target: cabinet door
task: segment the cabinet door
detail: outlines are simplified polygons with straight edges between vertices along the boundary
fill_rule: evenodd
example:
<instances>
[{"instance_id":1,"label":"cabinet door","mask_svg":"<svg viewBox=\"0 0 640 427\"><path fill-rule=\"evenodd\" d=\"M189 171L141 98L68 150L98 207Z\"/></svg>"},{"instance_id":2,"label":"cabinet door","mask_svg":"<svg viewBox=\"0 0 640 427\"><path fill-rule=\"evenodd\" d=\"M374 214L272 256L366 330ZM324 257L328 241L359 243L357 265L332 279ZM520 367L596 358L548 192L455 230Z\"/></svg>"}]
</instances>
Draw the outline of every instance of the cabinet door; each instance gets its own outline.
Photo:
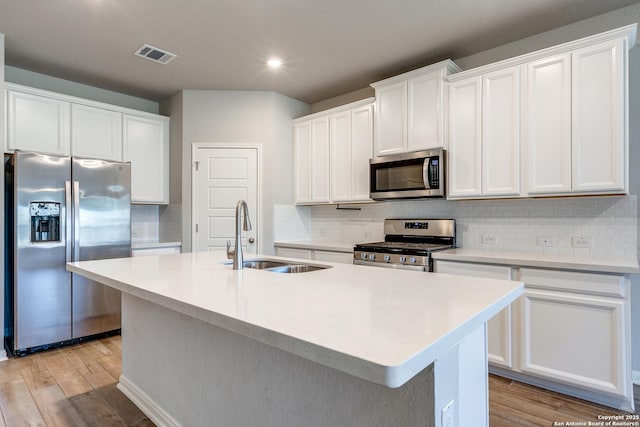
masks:
<instances>
[{"instance_id":1,"label":"cabinet door","mask_svg":"<svg viewBox=\"0 0 640 427\"><path fill-rule=\"evenodd\" d=\"M407 151L407 82L402 82L375 89L376 100L376 119L375 152L375 156L381 156L405 152Z\"/></svg>"},{"instance_id":2,"label":"cabinet door","mask_svg":"<svg viewBox=\"0 0 640 427\"><path fill-rule=\"evenodd\" d=\"M288 248L276 247L276 255L279 256L289 258L295 258L311 260L311 251L307 249Z\"/></svg>"},{"instance_id":3,"label":"cabinet door","mask_svg":"<svg viewBox=\"0 0 640 427\"><path fill-rule=\"evenodd\" d=\"M513 345L512 334L512 306L510 305L488 321L487 326L488 356L489 362L493 365L513 369L513 364L512 349ZM512 280L511 267L456 262L436 260L435 263L434 271L440 273L469 276L474 277L509 280Z\"/></svg>"},{"instance_id":4,"label":"cabinet door","mask_svg":"<svg viewBox=\"0 0 640 427\"><path fill-rule=\"evenodd\" d=\"M309 203L311 200L311 121L299 123L294 124L294 178L295 204Z\"/></svg>"},{"instance_id":5,"label":"cabinet door","mask_svg":"<svg viewBox=\"0 0 640 427\"><path fill-rule=\"evenodd\" d=\"M123 160L131 162L131 199L133 203L144 203L167 204L169 200L169 168L168 119L145 117L125 114L123 118Z\"/></svg>"},{"instance_id":6,"label":"cabinet door","mask_svg":"<svg viewBox=\"0 0 640 427\"><path fill-rule=\"evenodd\" d=\"M487 196L513 196L520 195L520 67L516 66L483 75L482 112L482 195Z\"/></svg>"},{"instance_id":7,"label":"cabinet door","mask_svg":"<svg viewBox=\"0 0 640 427\"><path fill-rule=\"evenodd\" d=\"M71 104L71 154L75 156L117 161L122 161L122 114L114 111L77 104Z\"/></svg>"},{"instance_id":8,"label":"cabinet door","mask_svg":"<svg viewBox=\"0 0 640 427\"><path fill-rule=\"evenodd\" d=\"M313 259L317 261L323 261L348 264L353 264L353 253L334 252L330 251L325 251L313 250Z\"/></svg>"},{"instance_id":9,"label":"cabinet door","mask_svg":"<svg viewBox=\"0 0 640 427\"><path fill-rule=\"evenodd\" d=\"M351 187L351 199L354 201L370 200L369 193L370 188L369 161L373 153L373 108L370 104L352 111L352 133L351 144L352 154Z\"/></svg>"},{"instance_id":10,"label":"cabinet door","mask_svg":"<svg viewBox=\"0 0 640 427\"><path fill-rule=\"evenodd\" d=\"M449 135L448 168L449 172L448 193L448 198L461 198L477 196L481 196L481 79L477 77L454 82L449 84Z\"/></svg>"},{"instance_id":11,"label":"cabinet door","mask_svg":"<svg viewBox=\"0 0 640 427\"><path fill-rule=\"evenodd\" d=\"M351 118L351 111L345 111L331 116L330 121L330 138L331 156L330 160L331 172L331 200L335 202L344 201L349 201L351 197L352 153L352 144L351 137L352 133Z\"/></svg>"},{"instance_id":12,"label":"cabinet door","mask_svg":"<svg viewBox=\"0 0 640 427\"><path fill-rule=\"evenodd\" d=\"M537 290L526 290L523 296L523 332L524 342L522 371L525 373L582 388L619 396L628 396L631 382L628 373L628 360L625 352L629 344L626 340L627 335L625 320L628 314L623 300L601 297L579 295Z\"/></svg>"},{"instance_id":13,"label":"cabinet door","mask_svg":"<svg viewBox=\"0 0 640 427\"><path fill-rule=\"evenodd\" d=\"M322 117L312 121L311 126L311 202L329 202L330 198L330 150L329 141L330 137L329 132L329 117Z\"/></svg>"},{"instance_id":14,"label":"cabinet door","mask_svg":"<svg viewBox=\"0 0 640 427\"><path fill-rule=\"evenodd\" d=\"M407 141L407 151L415 151L443 147L444 140L443 133L443 114L442 110L443 100L443 91L444 71L439 71L411 79L407 81L407 93L408 103L407 112L408 116Z\"/></svg>"},{"instance_id":15,"label":"cabinet door","mask_svg":"<svg viewBox=\"0 0 640 427\"><path fill-rule=\"evenodd\" d=\"M627 182L624 162L627 144L626 125L626 52L624 40L616 40L576 50L572 54L572 91L573 113L572 175L574 192L625 191Z\"/></svg>"},{"instance_id":16,"label":"cabinet door","mask_svg":"<svg viewBox=\"0 0 640 427\"><path fill-rule=\"evenodd\" d=\"M12 151L17 149L42 153L68 156L70 152L70 103L48 97L8 90L7 95L7 151Z\"/></svg>"},{"instance_id":17,"label":"cabinet door","mask_svg":"<svg viewBox=\"0 0 640 427\"><path fill-rule=\"evenodd\" d=\"M525 192L530 195L543 194L559 194L571 192L571 55L565 54L539 60L526 65L523 106L523 141L525 156Z\"/></svg>"}]
</instances>

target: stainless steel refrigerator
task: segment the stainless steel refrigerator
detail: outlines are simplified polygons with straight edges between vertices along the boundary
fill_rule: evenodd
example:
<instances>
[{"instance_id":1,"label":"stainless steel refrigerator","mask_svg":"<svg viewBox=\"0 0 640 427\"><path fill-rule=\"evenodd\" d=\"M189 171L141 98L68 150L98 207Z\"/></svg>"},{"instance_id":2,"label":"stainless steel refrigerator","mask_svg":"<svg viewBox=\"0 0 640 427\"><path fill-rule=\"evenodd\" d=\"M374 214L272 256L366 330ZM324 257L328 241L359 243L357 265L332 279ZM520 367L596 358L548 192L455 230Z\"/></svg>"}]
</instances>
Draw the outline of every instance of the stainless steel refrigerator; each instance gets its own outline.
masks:
<instances>
[{"instance_id":1,"label":"stainless steel refrigerator","mask_svg":"<svg viewBox=\"0 0 640 427\"><path fill-rule=\"evenodd\" d=\"M6 346L13 354L20 354L60 344L70 343L82 338L120 329L120 292L65 270L65 262L74 261L127 257L131 256L130 164L126 163L56 156L16 151L5 165L6 191L7 274L5 280L7 323Z\"/></svg>"}]
</instances>

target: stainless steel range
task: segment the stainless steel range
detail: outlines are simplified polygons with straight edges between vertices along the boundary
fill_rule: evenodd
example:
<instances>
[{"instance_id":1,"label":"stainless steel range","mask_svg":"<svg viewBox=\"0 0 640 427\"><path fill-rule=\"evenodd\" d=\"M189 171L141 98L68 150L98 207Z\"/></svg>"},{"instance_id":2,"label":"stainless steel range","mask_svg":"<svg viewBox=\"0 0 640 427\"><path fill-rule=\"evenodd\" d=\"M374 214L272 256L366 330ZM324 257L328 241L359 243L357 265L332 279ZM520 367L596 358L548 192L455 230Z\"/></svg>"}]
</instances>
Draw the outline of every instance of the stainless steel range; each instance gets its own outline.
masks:
<instances>
[{"instance_id":1,"label":"stainless steel range","mask_svg":"<svg viewBox=\"0 0 640 427\"><path fill-rule=\"evenodd\" d=\"M385 219L384 226L385 240L380 242L356 244L354 248L354 264L424 271L433 271L431 252L448 249L455 247L455 219Z\"/></svg>"}]
</instances>

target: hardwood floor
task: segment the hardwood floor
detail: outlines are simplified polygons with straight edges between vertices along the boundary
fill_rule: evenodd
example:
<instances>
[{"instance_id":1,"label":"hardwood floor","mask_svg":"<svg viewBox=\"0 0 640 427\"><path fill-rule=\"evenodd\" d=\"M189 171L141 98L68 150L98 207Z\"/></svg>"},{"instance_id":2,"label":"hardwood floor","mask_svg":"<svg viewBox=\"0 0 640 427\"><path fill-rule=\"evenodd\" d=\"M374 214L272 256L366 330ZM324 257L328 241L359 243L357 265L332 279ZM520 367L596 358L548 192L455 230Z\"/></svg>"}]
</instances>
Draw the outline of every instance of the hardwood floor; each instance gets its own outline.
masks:
<instances>
[{"instance_id":1,"label":"hardwood floor","mask_svg":"<svg viewBox=\"0 0 640 427\"><path fill-rule=\"evenodd\" d=\"M535 426L553 427L555 421L565 423L570 421L587 423L599 421L597 415L614 415L627 413L574 398L496 376L490 374L489 385L490 427ZM640 387L636 385L634 390L636 413L640 407Z\"/></svg>"},{"instance_id":2,"label":"hardwood floor","mask_svg":"<svg viewBox=\"0 0 640 427\"><path fill-rule=\"evenodd\" d=\"M120 374L121 364L121 340L118 335L100 340L10 360L0 363L0 427L29 426L131 426L142 427L155 425L115 387ZM597 415L614 415L622 412L499 377L490 376L489 383L490 409L490 427L537 426L551 427L554 421L597 421ZM636 408L640 408L640 387L635 386Z\"/></svg>"},{"instance_id":3,"label":"hardwood floor","mask_svg":"<svg viewBox=\"0 0 640 427\"><path fill-rule=\"evenodd\" d=\"M154 425L129 399L116 388L121 366L121 340L119 336L99 340L0 362L0 427L27 426L132 426L141 427Z\"/></svg>"}]
</instances>

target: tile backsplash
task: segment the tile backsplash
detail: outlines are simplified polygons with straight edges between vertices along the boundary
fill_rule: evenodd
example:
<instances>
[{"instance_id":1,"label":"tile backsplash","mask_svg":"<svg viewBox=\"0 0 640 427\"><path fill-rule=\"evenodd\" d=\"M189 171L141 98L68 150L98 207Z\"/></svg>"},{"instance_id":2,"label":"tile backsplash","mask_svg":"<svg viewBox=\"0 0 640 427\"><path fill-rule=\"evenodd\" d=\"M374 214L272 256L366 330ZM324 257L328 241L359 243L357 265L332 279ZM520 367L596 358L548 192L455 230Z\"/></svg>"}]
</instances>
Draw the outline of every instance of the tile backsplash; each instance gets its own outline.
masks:
<instances>
[{"instance_id":1,"label":"tile backsplash","mask_svg":"<svg viewBox=\"0 0 640 427\"><path fill-rule=\"evenodd\" d=\"M384 238L383 219L388 218L456 218L457 236L457 246L468 249L527 251L563 255L613 257L620 257L631 260L637 257L637 199L635 195L623 196L461 201L429 200L384 202L351 206L362 208L358 211L336 210L336 206L291 207L275 211L275 240L326 240L352 243L374 241ZM287 237L296 233L283 232L293 223L296 229L304 231L298 239ZM538 238L553 238L552 246L541 246ZM495 235L495 244L483 243L483 235L490 241ZM582 238L582 246L573 238Z\"/></svg>"}]
</instances>

